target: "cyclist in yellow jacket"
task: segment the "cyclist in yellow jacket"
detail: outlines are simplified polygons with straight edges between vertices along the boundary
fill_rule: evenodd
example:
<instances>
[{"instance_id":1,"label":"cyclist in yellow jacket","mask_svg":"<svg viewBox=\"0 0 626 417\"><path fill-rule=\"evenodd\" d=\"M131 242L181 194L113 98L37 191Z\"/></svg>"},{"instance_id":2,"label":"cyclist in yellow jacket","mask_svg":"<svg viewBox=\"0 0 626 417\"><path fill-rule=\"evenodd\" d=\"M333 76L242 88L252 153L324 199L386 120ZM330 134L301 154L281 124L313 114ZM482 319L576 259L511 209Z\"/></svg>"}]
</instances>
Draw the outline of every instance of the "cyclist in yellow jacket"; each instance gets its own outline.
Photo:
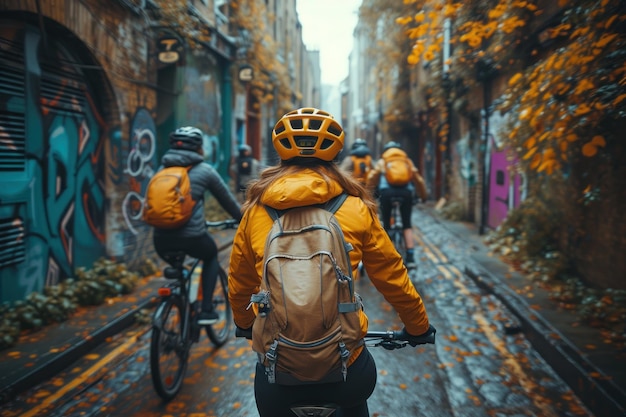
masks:
<instances>
[{"instance_id":1,"label":"cyclist in yellow jacket","mask_svg":"<svg viewBox=\"0 0 626 417\"><path fill-rule=\"evenodd\" d=\"M351 148L350 154L343 159L340 165L341 168L346 171L351 173L361 184L365 185L370 171L373 169L373 161L371 156L371 152L365 140L358 137L354 142Z\"/></svg>"},{"instance_id":2,"label":"cyclist in yellow jacket","mask_svg":"<svg viewBox=\"0 0 626 417\"><path fill-rule=\"evenodd\" d=\"M342 149L345 135L342 128L329 113L315 108L303 108L287 113L278 121L272 132L273 145L281 159L279 165L266 169L257 181L249 185L247 199L243 206L244 214L234 239L230 262L229 281L229 297L235 323L239 328L249 330L255 322L256 313L253 308L249 308L251 296L258 292L263 273L264 245L273 222L264 205L280 210L309 205L325 203L344 192L349 195L335 214L346 239L354 248L349 253L352 268L355 273L360 260L364 264L367 274L374 285L394 307L405 326L405 332L411 335L419 336L436 332L429 322L423 302L411 281L401 258L378 220L375 202L362 185L338 167L334 160ZM305 401L314 398L322 398L340 405L345 416L360 417L368 416L367 399L373 391L376 381L376 370L373 358L365 347L361 346L352 352L348 362L347 382L288 386L269 383L262 365L258 364L255 379L255 396L260 416L289 416L288 401ZM367 333L368 320L364 312L359 310L362 335Z\"/></svg>"},{"instance_id":3,"label":"cyclist in yellow jacket","mask_svg":"<svg viewBox=\"0 0 626 417\"><path fill-rule=\"evenodd\" d=\"M392 198L402 198L400 209L403 227L403 233L406 249L406 257L405 262L408 268L416 268L414 253L414 242L411 219L411 213L413 197L417 195L425 202L427 195L427 190L424 180L412 161L402 149L398 142L392 141L384 146L383 153L368 176L367 187L379 196L382 220L385 228L389 228L392 209ZM400 167L405 167L405 172L396 175L403 178L396 181L391 177L392 165L397 162Z\"/></svg>"}]
</instances>

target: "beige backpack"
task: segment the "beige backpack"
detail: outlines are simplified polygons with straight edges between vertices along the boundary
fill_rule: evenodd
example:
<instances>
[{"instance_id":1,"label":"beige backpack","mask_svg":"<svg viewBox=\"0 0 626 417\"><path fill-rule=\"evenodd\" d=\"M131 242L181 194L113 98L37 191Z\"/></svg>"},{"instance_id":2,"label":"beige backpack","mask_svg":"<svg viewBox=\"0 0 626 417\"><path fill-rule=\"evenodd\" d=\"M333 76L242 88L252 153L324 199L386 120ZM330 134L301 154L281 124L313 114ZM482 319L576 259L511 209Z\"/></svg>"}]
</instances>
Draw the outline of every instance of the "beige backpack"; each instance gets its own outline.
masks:
<instances>
[{"instance_id":1,"label":"beige backpack","mask_svg":"<svg viewBox=\"0 0 626 417\"><path fill-rule=\"evenodd\" d=\"M269 382L287 385L345 381L348 361L355 348L363 344L359 316L362 305L360 298L354 291L351 266L348 253L353 247L346 242L334 214L348 196L343 194L323 205L295 208L282 212L266 207L275 222L266 240L263 275L260 292L252 296L251 301L257 304L258 314L253 327L252 347L265 367Z\"/></svg>"}]
</instances>

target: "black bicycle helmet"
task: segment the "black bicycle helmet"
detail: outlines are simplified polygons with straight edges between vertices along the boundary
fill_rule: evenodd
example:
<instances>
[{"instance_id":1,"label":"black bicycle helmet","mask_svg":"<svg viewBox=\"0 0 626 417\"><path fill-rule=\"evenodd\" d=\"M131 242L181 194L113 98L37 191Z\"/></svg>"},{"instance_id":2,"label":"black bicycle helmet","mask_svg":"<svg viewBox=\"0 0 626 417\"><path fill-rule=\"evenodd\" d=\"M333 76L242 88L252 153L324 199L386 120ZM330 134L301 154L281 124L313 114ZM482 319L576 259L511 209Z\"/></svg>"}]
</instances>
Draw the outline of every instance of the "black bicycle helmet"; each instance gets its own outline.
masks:
<instances>
[{"instance_id":1,"label":"black bicycle helmet","mask_svg":"<svg viewBox=\"0 0 626 417\"><path fill-rule=\"evenodd\" d=\"M332 161L343 148L345 133L342 128L332 115L320 109L308 107L294 110L281 117L272 131L272 142L280 158L285 161L297 157L303 157L314 158L326 161Z\"/></svg>"},{"instance_id":2,"label":"black bicycle helmet","mask_svg":"<svg viewBox=\"0 0 626 417\"><path fill-rule=\"evenodd\" d=\"M195 127L189 126L184 127L180 127L170 134L170 146L173 148L189 150L196 151L202 147L203 141L203 132L199 129Z\"/></svg>"},{"instance_id":3,"label":"black bicycle helmet","mask_svg":"<svg viewBox=\"0 0 626 417\"><path fill-rule=\"evenodd\" d=\"M390 141L384 145L383 151L385 151L389 149L394 148L402 149L400 143L394 141Z\"/></svg>"},{"instance_id":4,"label":"black bicycle helmet","mask_svg":"<svg viewBox=\"0 0 626 417\"><path fill-rule=\"evenodd\" d=\"M250 155L252 151L252 149L249 145L245 144L241 144L240 146L239 144L238 151L239 157L243 157L242 158L246 156L246 154Z\"/></svg>"},{"instance_id":5,"label":"black bicycle helmet","mask_svg":"<svg viewBox=\"0 0 626 417\"><path fill-rule=\"evenodd\" d=\"M357 138L352 145L351 148L353 150L359 147L363 146L367 146L367 141L361 138Z\"/></svg>"}]
</instances>

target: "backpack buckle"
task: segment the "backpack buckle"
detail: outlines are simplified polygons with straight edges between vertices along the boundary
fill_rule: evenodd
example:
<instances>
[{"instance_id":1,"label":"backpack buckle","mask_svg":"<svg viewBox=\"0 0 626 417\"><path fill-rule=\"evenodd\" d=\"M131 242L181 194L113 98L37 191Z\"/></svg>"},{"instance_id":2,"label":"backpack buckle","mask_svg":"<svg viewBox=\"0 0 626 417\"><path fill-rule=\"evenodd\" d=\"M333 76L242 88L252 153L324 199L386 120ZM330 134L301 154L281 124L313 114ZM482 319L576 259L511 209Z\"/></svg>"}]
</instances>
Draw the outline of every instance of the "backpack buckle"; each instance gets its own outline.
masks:
<instances>
[{"instance_id":1,"label":"backpack buckle","mask_svg":"<svg viewBox=\"0 0 626 417\"><path fill-rule=\"evenodd\" d=\"M270 310L270 292L266 290L262 290L258 293L252 294L250 299L250 303L247 308L248 310L254 302L258 305L258 313L260 317L266 317Z\"/></svg>"},{"instance_id":2,"label":"backpack buckle","mask_svg":"<svg viewBox=\"0 0 626 417\"><path fill-rule=\"evenodd\" d=\"M342 365L342 369L341 371L344 383L347 379L347 361L350 356L350 352L347 348L345 344L346 343L340 342L339 345L340 354Z\"/></svg>"},{"instance_id":3,"label":"backpack buckle","mask_svg":"<svg viewBox=\"0 0 626 417\"><path fill-rule=\"evenodd\" d=\"M278 344L278 340L274 340L268 351L265 355L269 365L265 367L265 372L268 379L268 383L272 384L276 382L276 373L275 369L277 358L277 352L276 352Z\"/></svg>"}]
</instances>

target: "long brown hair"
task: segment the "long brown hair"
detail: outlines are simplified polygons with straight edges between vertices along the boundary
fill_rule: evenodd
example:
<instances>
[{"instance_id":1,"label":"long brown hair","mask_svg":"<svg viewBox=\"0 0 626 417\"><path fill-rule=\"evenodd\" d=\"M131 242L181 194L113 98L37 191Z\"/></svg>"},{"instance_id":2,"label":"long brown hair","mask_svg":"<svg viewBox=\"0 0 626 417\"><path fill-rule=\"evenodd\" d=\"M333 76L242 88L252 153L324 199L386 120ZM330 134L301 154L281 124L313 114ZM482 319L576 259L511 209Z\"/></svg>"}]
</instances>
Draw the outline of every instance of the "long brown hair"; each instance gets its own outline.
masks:
<instances>
[{"instance_id":1,"label":"long brown hair","mask_svg":"<svg viewBox=\"0 0 626 417\"><path fill-rule=\"evenodd\" d=\"M361 198L369 209L376 211L376 203L370 192L360 183L350 175L342 171L335 162L328 162L314 158L294 158L287 161L281 161L278 165L270 167L262 171L259 178L250 184L247 189L246 196L246 200L242 206L242 211L245 211L252 206L258 204L263 193L269 185L279 178L309 169L317 173L328 183L336 181L347 194Z\"/></svg>"}]
</instances>

